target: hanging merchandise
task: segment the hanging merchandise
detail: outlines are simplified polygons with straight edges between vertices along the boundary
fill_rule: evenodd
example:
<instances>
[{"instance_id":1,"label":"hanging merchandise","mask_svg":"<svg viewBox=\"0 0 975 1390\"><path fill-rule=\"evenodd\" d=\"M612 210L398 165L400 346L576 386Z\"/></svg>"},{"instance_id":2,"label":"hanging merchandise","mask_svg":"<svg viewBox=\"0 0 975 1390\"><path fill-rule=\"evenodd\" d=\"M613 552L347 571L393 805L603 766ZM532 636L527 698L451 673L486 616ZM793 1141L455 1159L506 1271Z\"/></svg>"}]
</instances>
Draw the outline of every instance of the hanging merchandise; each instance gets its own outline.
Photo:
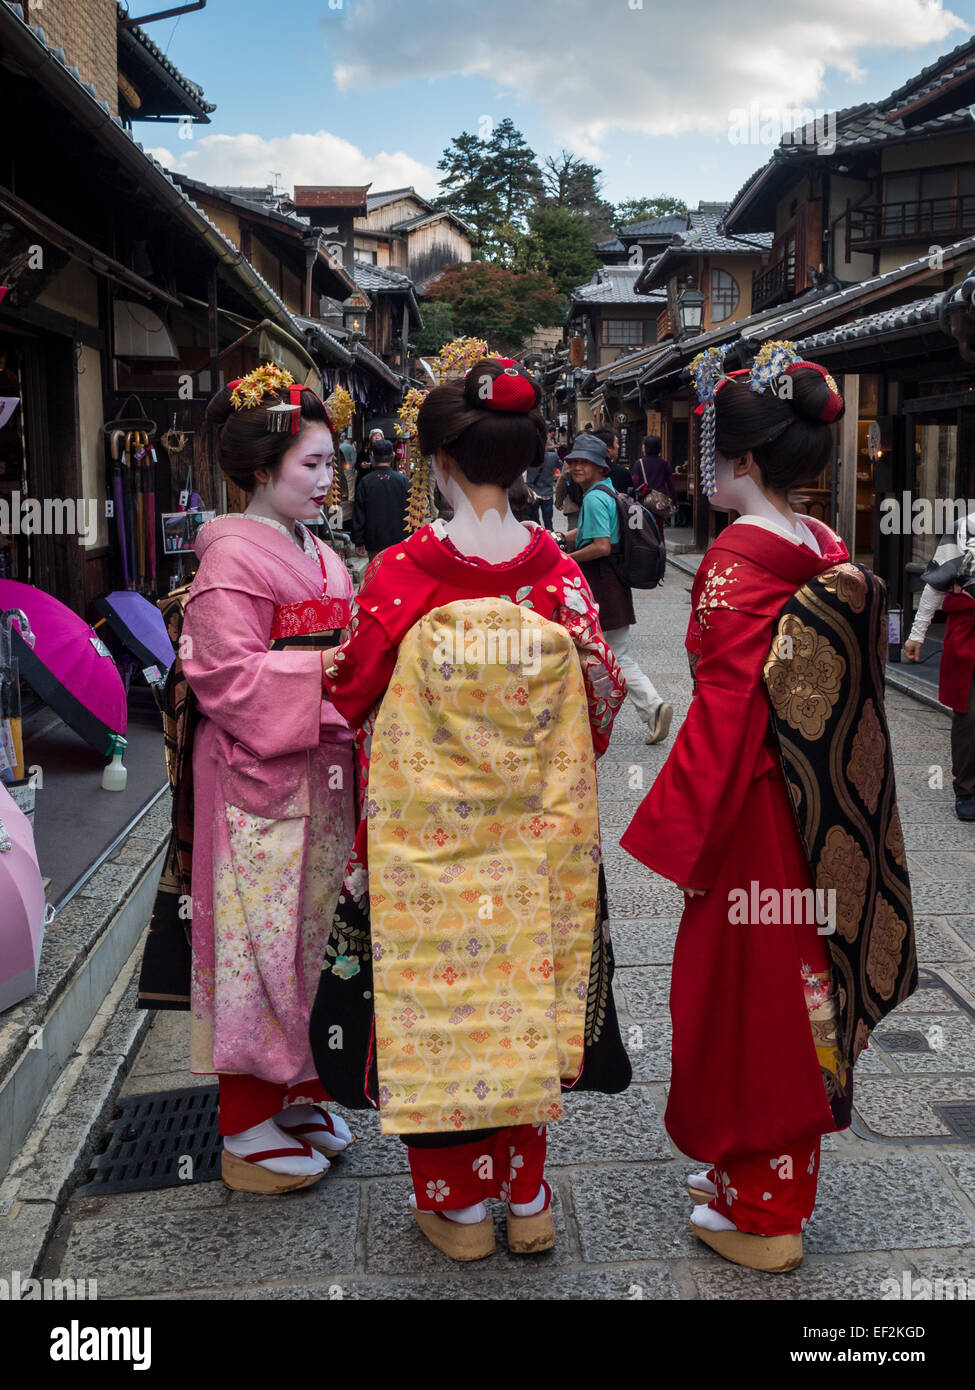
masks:
<instances>
[{"instance_id":1,"label":"hanging merchandise","mask_svg":"<svg viewBox=\"0 0 975 1390\"><path fill-rule=\"evenodd\" d=\"M155 482L155 459L150 442L156 431L155 425L137 396L131 395L123 402L119 417L106 423L102 428L109 440L112 468L112 494L124 587L129 590L153 591L155 586L154 486ZM139 412L126 415L121 412L133 401Z\"/></svg>"},{"instance_id":2,"label":"hanging merchandise","mask_svg":"<svg viewBox=\"0 0 975 1390\"><path fill-rule=\"evenodd\" d=\"M21 399L15 396L0 396L0 428L2 428L12 417Z\"/></svg>"},{"instance_id":3,"label":"hanging merchandise","mask_svg":"<svg viewBox=\"0 0 975 1390\"><path fill-rule=\"evenodd\" d=\"M112 473L113 507L118 541L122 564L124 587L128 590L131 586L128 559L124 498L123 470L124 466L123 459L124 431L116 430L110 434L110 449L112 460Z\"/></svg>"}]
</instances>

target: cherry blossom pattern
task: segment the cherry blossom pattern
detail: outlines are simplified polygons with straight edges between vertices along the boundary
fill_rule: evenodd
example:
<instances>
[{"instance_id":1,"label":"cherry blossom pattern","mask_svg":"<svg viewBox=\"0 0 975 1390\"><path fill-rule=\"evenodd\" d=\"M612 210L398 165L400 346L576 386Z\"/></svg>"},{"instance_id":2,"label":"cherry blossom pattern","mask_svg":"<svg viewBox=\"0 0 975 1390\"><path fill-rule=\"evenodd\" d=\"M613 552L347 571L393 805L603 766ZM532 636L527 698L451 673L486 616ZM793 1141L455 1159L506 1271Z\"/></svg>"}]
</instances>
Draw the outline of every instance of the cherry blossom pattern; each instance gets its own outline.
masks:
<instances>
[{"instance_id":1,"label":"cherry blossom pattern","mask_svg":"<svg viewBox=\"0 0 975 1390\"><path fill-rule=\"evenodd\" d=\"M707 630L709 611L718 608L724 608L736 611L733 604L728 603L726 595L729 586L737 582L732 573L741 566L737 563L733 563L719 573L717 562L708 568L706 579L696 606L696 611L702 628Z\"/></svg>"},{"instance_id":2,"label":"cherry blossom pattern","mask_svg":"<svg viewBox=\"0 0 975 1390\"><path fill-rule=\"evenodd\" d=\"M429 1199L441 1202L450 1194L450 1188L443 1179L427 1182L426 1194Z\"/></svg>"}]
</instances>

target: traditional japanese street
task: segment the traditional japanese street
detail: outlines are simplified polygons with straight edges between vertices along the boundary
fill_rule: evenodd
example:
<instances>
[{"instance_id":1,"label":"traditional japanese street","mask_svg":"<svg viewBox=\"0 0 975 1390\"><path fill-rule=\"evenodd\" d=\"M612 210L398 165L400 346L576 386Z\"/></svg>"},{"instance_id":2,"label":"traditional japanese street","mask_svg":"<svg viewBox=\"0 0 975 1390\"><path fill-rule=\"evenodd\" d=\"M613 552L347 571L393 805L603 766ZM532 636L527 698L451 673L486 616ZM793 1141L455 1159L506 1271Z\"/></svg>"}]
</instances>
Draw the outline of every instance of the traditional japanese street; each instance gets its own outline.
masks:
<instances>
[{"instance_id":1,"label":"traditional japanese street","mask_svg":"<svg viewBox=\"0 0 975 1390\"><path fill-rule=\"evenodd\" d=\"M888 713L917 920L921 988L882 1024L857 1068L854 1129L825 1139L819 1202L807 1232L805 1264L783 1280L731 1265L703 1247L689 1230L684 1176L693 1166L674 1150L662 1123L669 1071L669 967L681 904L680 892L642 868L617 846L621 834L665 759L671 743L646 749L636 714L625 706L598 772L601 824L617 963L616 992L635 1082L621 1097L567 1097L566 1120L550 1127L549 1175L555 1189L556 1249L533 1257L497 1253L462 1270L418 1237L410 1211L407 1151L396 1137L381 1137L375 1113L345 1112L357 1141L316 1188L280 1200L228 1192L219 1181L188 1181L158 1190L94 1197L77 1189L89 1180L92 1156L103 1148L116 1098L188 1088L186 1013L146 1015L134 1008L136 950L0 1190L12 1206L0 1225L0 1265L48 1277L97 1280L98 1298L663 1300L972 1298L975 1293L975 1159L971 1128L975 1079L975 828L956 821L950 787L947 713L889 687ZM695 555L680 555L660 589L637 597L636 657L675 708L674 732L686 712L692 689L683 647ZM165 837L169 808L160 803L52 928L41 975L57 972L128 892Z\"/></svg>"}]
</instances>

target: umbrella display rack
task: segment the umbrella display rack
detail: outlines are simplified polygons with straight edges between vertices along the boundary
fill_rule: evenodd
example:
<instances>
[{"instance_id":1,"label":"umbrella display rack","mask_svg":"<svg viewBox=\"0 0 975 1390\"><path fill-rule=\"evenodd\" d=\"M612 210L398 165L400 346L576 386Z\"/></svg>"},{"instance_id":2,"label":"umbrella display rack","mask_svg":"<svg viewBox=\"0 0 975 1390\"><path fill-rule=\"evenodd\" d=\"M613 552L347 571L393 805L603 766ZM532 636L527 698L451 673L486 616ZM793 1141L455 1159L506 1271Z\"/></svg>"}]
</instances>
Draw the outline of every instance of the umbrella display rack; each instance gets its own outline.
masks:
<instances>
[{"instance_id":1,"label":"umbrella display rack","mask_svg":"<svg viewBox=\"0 0 975 1390\"><path fill-rule=\"evenodd\" d=\"M110 462L112 512L120 556L124 589L154 597L157 581L156 494L156 455L151 441L156 433L156 426L137 396L131 395L124 400L118 417L105 423L102 430L107 439ZM139 413L126 415L124 409L133 401Z\"/></svg>"}]
</instances>

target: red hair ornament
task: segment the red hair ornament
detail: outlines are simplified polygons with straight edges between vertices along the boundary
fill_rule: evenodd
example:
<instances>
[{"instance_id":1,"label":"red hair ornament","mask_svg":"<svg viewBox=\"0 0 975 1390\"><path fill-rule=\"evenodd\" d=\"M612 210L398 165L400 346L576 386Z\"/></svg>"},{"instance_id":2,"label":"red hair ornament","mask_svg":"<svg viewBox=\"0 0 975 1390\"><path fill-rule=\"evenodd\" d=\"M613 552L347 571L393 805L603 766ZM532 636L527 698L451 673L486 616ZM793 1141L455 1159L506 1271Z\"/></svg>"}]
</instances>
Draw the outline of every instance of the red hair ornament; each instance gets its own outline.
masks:
<instances>
[{"instance_id":1,"label":"red hair ornament","mask_svg":"<svg viewBox=\"0 0 975 1390\"><path fill-rule=\"evenodd\" d=\"M536 386L513 359L497 358L504 370L495 378L484 376L479 381L479 395L487 382L487 389L483 396L483 404L486 409L511 413L528 413L537 406Z\"/></svg>"}]
</instances>

